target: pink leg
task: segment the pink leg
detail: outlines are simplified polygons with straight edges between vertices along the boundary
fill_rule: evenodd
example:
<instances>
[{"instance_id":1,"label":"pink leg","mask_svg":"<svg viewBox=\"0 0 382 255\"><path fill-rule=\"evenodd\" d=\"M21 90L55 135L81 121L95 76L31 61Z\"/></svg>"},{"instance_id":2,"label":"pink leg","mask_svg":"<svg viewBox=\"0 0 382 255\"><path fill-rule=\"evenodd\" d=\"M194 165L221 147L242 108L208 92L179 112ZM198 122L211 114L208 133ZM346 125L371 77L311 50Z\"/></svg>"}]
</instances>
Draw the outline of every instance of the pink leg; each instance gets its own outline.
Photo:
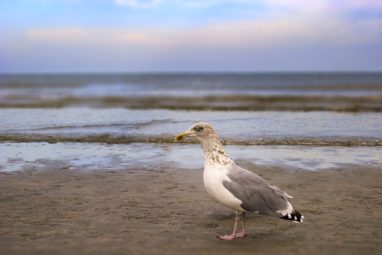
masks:
<instances>
[{"instance_id":1,"label":"pink leg","mask_svg":"<svg viewBox=\"0 0 382 255\"><path fill-rule=\"evenodd\" d=\"M234 226L233 231L231 235L218 236L219 239L226 240L234 240L235 238L242 237L246 236L246 233L244 223L243 213L241 212L236 212L236 214ZM240 220L243 222L243 230L239 233L237 233L237 226Z\"/></svg>"},{"instance_id":2,"label":"pink leg","mask_svg":"<svg viewBox=\"0 0 382 255\"><path fill-rule=\"evenodd\" d=\"M247 236L247 232L245 226L245 222L244 217L245 219L245 214L244 212L240 214L242 223L242 228L241 232L237 233L236 232L236 237L245 237Z\"/></svg>"}]
</instances>

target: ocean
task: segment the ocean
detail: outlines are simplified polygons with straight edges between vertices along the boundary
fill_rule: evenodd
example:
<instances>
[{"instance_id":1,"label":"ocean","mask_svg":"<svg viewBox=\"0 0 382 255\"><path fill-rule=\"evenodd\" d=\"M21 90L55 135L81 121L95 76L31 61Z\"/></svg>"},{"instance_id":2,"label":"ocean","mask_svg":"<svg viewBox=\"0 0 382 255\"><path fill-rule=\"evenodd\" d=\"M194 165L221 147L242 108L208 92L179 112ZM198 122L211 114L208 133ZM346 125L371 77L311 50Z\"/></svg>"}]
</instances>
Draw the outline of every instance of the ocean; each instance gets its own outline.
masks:
<instances>
[{"instance_id":1,"label":"ocean","mask_svg":"<svg viewBox=\"0 0 382 255\"><path fill-rule=\"evenodd\" d=\"M361 164L382 166L382 73L229 73L167 74L74 74L0 75L0 171L14 171L32 168L42 168L50 162L61 162L69 168L94 169L122 169L128 166L146 166L151 167L180 165L185 168L202 168L203 164L201 150L197 144L175 144L174 135L185 130L196 121L206 121L212 123L219 133L230 155L235 159L249 160L256 164L280 165L312 170L322 170L346 164Z\"/></svg>"}]
</instances>

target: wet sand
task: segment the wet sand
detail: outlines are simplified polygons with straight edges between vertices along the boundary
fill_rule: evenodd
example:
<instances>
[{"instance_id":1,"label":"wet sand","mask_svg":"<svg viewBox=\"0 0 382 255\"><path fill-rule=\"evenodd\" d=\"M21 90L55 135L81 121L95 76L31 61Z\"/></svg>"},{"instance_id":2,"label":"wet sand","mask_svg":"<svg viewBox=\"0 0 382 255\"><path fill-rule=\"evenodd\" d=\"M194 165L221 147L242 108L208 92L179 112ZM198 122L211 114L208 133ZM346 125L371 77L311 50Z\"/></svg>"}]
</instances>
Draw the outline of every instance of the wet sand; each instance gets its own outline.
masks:
<instances>
[{"instance_id":1,"label":"wet sand","mask_svg":"<svg viewBox=\"0 0 382 255\"><path fill-rule=\"evenodd\" d=\"M233 213L210 199L204 190L201 170L165 169L128 169L120 171L89 171L68 169L62 162L50 163L43 169L4 173L0 173L0 254L7 254L382 254L382 169L344 166L343 169L314 172L280 167L258 167L242 161L241 165L249 168L295 197L293 204L305 215L306 221L300 224L259 215L249 215L247 219L249 234L247 238L227 242L216 239L216 235L230 233L233 222Z\"/></svg>"}]
</instances>

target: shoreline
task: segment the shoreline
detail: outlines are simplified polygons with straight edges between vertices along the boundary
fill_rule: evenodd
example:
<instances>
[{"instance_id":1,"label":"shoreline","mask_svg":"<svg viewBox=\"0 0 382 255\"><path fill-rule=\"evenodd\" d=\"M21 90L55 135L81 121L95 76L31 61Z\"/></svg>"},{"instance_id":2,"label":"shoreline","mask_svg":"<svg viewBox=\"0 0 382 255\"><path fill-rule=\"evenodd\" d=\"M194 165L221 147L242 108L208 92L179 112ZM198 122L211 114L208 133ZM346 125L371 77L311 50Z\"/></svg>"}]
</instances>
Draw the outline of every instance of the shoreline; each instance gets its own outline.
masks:
<instances>
[{"instance_id":1,"label":"shoreline","mask_svg":"<svg viewBox=\"0 0 382 255\"><path fill-rule=\"evenodd\" d=\"M116 171L86 171L79 169L72 170L60 164L50 163L45 169L0 173L0 253L5 254L71 254L75 253L90 254L163 254L165 246L165 254L253 254L254 250L258 254L347 254L351 253L378 254L382 253L382 203L380 202L382 169L377 167L354 166L349 169L324 170L315 172L288 168L259 166L239 161L240 165L254 171L272 184L277 186L295 197L292 201L293 205L304 214L306 220L301 224L295 224L275 218L258 215L249 215L247 220L249 237L231 242L222 242L214 237L231 231L233 220L233 213L210 199L202 186L202 170L184 170L180 168L134 168Z\"/></svg>"},{"instance_id":2,"label":"shoreline","mask_svg":"<svg viewBox=\"0 0 382 255\"><path fill-rule=\"evenodd\" d=\"M0 172L25 170L44 168L48 165L64 165L71 169L104 170L119 170L139 168L167 168L192 169L203 167L203 157L200 145L194 144L139 143L123 144L91 143L61 143L35 142L29 143L2 142L0 146L0 150L4 152L0 154ZM302 169L308 171L319 171L327 169L343 168L344 166L371 167L382 167L382 146L361 146L353 147L289 145L226 145L226 151L235 160L242 160L264 166L272 166L282 168L288 167Z\"/></svg>"}]
</instances>

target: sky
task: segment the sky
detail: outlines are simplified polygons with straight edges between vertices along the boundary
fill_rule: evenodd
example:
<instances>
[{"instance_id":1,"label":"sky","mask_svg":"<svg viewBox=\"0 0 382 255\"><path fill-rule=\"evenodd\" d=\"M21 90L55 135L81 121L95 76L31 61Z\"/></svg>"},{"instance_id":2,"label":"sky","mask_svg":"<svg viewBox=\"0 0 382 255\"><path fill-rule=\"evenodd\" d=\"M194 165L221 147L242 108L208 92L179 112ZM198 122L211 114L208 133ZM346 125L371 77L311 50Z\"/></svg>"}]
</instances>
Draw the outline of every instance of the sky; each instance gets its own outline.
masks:
<instances>
[{"instance_id":1,"label":"sky","mask_svg":"<svg viewBox=\"0 0 382 255\"><path fill-rule=\"evenodd\" d=\"M264 72L315 71L382 71L382 0L193 0L1 0L0 5L0 73L118 72Z\"/></svg>"}]
</instances>

